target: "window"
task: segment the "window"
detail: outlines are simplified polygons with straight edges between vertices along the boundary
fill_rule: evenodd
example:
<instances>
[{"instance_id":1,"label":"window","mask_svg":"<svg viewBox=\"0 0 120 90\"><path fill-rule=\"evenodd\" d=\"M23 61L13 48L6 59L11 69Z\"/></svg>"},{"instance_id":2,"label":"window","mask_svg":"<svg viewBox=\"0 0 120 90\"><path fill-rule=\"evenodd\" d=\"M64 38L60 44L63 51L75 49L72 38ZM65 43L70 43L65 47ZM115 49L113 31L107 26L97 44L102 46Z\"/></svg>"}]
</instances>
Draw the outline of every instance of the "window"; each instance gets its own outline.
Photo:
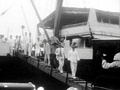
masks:
<instances>
[{"instance_id":1,"label":"window","mask_svg":"<svg viewBox=\"0 0 120 90\"><path fill-rule=\"evenodd\" d=\"M100 11L98 10L96 11L97 21L103 23L115 24L119 25L119 13L110 12Z\"/></svg>"}]
</instances>

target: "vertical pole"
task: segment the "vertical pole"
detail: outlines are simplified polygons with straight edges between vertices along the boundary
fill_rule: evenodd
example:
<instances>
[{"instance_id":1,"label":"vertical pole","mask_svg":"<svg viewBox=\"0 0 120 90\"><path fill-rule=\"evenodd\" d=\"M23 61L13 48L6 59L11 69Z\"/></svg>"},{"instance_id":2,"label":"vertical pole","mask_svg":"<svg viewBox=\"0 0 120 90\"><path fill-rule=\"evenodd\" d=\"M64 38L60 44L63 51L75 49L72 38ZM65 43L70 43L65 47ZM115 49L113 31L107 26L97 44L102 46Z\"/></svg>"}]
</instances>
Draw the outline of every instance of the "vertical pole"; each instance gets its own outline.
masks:
<instances>
[{"instance_id":1,"label":"vertical pole","mask_svg":"<svg viewBox=\"0 0 120 90\"><path fill-rule=\"evenodd\" d=\"M37 56L38 63L37 64L37 68L39 68L40 56Z\"/></svg>"},{"instance_id":2,"label":"vertical pole","mask_svg":"<svg viewBox=\"0 0 120 90\"><path fill-rule=\"evenodd\" d=\"M67 69L66 80L66 85L68 81L69 70L68 65L69 67L68 63L69 64L67 61Z\"/></svg>"},{"instance_id":3,"label":"vertical pole","mask_svg":"<svg viewBox=\"0 0 120 90\"><path fill-rule=\"evenodd\" d=\"M120 13L119 15L119 29L120 27Z\"/></svg>"},{"instance_id":4,"label":"vertical pole","mask_svg":"<svg viewBox=\"0 0 120 90\"><path fill-rule=\"evenodd\" d=\"M67 70L66 80L66 84L67 84L68 78L68 72Z\"/></svg>"},{"instance_id":5,"label":"vertical pole","mask_svg":"<svg viewBox=\"0 0 120 90\"><path fill-rule=\"evenodd\" d=\"M52 76L53 66L51 65L50 75Z\"/></svg>"},{"instance_id":6,"label":"vertical pole","mask_svg":"<svg viewBox=\"0 0 120 90\"><path fill-rule=\"evenodd\" d=\"M54 27L54 35L58 38L59 38L59 34L60 26L60 22L62 10L62 6L63 0L57 0L56 11L55 9L55 14Z\"/></svg>"},{"instance_id":7,"label":"vertical pole","mask_svg":"<svg viewBox=\"0 0 120 90\"><path fill-rule=\"evenodd\" d=\"M86 90L87 90L87 86L88 82L86 80L85 89Z\"/></svg>"},{"instance_id":8,"label":"vertical pole","mask_svg":"<svg viewBox=\"0 0 120 90\"><path fill-rule=\"evenodd\" d=\"M37 39L40 35L39 28L39 24L37 24L37 28L36 35L36 42L37 40Z\"/></svg>"},{"instance_id":9,"label":"vertical pole","mask_svg":"<svg viewBox=\"0 0 120 90\"><path fill-rule=\"evenodd\" d=\"M7 35L7 39L9 39L9 28L8 26Z\"/></svg>"},{"instance_id":10,"label":"vertical pole","mask_svg":"<svg viewBox=\"0 0 120 90\"><path fill-rule=\"evenodd\" d=\"M118 16L119 20L119 30L120 28L120 0L119 1L119 12Z\"/></svg>"},{"instance_id":11,"label":"vertical pole","mask_svg":"<svg viewBox=\"0 0 120 90\"><path fill-rule=\"evenodd\" d=\"M25 57L26 63L28 60L28 56L26 54Z\"/></svg>"}]
</instances>

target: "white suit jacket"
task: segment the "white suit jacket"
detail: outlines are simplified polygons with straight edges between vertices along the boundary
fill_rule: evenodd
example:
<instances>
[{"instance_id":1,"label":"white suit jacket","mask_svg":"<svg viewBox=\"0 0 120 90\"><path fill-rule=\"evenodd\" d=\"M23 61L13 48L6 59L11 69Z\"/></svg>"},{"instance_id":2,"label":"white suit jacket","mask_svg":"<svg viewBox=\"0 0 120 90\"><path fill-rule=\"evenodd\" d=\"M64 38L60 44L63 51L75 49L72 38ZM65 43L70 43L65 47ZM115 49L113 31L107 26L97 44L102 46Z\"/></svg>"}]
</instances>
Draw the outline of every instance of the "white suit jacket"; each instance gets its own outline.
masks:
<instances>
[{"instance_id":1,"label":"white suit jacket","mask_svg":"<svg viewBox=\"0 0 120 90\"><path fill-rule=\"evenodd\" d=\"M50 54L51 53L50 49L51 51L49 43L45 43L47 44L44 44L43 49L44 47L44 54Z\"/></svg>"},{"instance_id":2,"label":"white suit jacket","mask_svg":"<svg viewBox=\"0 0 120 90\"><path fill-rule=\"evenodd\" d=\"M68 60L70 60L70 62L78 63L77 62L79 59L80 61L78 53L75 49L73 52L72 48L68 53Z\"/></svg>"},{"instance_id":3,"label":"white suit jacket","mask_svg":"<svg viewBox=\"0 0 120 90\"><path fill-rule=\"evenodd\" d=\"M62 59L64 59L65 55L64 48L57 48L55 52L56 56L56 58L57 60Z\"/></svg>"},{"instance_id":4,"label":"white suit jacket","mask_svg":"<svg viewBox=\"0 0 120 90\"><path fill-rule=\"evenodd\" d=\"M9 46L13 47L14 45L14 40L13 39L9 39Z\"/></svg>"}]
</instances>

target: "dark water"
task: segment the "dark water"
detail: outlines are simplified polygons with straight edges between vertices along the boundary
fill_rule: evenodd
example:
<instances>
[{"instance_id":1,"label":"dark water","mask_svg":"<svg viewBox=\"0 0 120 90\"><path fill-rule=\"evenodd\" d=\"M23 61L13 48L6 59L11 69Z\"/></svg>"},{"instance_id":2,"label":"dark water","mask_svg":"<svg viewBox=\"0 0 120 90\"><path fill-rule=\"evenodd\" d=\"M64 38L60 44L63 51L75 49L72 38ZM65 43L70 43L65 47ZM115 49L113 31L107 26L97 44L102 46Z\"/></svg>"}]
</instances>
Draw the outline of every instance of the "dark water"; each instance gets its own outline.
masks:
<instances>
[{"instance_id":1,"label":"dark water","mask_svg":"<svg viewBox=\"0 0 120 90\"><path fill-rule=\"evenodd\" d=\"M52 77L39 70L23 61L15 58L5 57L0 57L0 82L14 82L12 83L18 82L23 83L32 82L36 87L36 88L40 86L44 87L45 89L46 90L65 90L70 86L68 86L65 84L64 84L56 79L55 79Z\"/></svg>"}]
</instances>

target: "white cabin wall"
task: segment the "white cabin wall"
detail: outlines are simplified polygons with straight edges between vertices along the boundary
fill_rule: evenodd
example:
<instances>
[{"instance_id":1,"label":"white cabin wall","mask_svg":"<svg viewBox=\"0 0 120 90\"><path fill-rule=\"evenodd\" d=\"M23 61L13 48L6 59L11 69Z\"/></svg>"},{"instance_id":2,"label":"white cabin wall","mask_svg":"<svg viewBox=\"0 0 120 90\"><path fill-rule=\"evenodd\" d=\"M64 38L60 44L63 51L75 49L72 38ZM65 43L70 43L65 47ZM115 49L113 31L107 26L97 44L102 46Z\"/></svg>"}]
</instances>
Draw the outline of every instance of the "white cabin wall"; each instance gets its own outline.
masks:
<instances>
[{"instance_id":1,"label":"white cabin wall","mask_svg":"<svg viewBox=\"0 0 120 90\"><path fill-rule=\"evenodd\" d=\"M75 49L78 51L80 59L93 59L93 49L92 48L82 47L82 48L80 48L79 47ZM68 51L71 49L71 46L70 46L70 40L67 40L65 41L65 56L67 59ZM76 39L75 41L78 40L79 41L79 39ZM74 41L74 40L73 40Z\"/></svg>"},{"instance_id":2,"label":"white cabin wall","mask_svg":"<svg viewBox=\"0 0 120 90\"><path fill-rule=\"evenodd\" d=\"M112 24L102 23L98 23L98 24L97 28L95 25L93 28L96 33L99 32L99 33L103 33L104 35L104 33L116 36L120 36L120 30L119 25Z\"/></svg>"},{"instance_id":3,"label":"white cabin wall","mask_svg":"<svg viewBox=\"0 0 120 90\"><path fill-rule=\"evenodd\" d=\"M89 22L88 25L90 25L91 29L91 31L95 33L96 34L104 34L116 36L120 36L120 29L119 25L106 23L101 23L97 21L97 17L96 14L95 9L91 8L90 11L88 21Z\"/></svg>"},{"instance_id":4,"label":"white cabin wall","mask_svg":"<svg viewBox=\"0 0 120 90\"><path fill-rule=\"evenodd\" d=\"M64 28L60 30L60 35L62 36L66 36L64 35L69 36L78 35L82 33L84 34L84 33L88 32L89 34L89 27L86 25L82 26L79 26L67 28Z\"/></svg>"}]
</instances>

